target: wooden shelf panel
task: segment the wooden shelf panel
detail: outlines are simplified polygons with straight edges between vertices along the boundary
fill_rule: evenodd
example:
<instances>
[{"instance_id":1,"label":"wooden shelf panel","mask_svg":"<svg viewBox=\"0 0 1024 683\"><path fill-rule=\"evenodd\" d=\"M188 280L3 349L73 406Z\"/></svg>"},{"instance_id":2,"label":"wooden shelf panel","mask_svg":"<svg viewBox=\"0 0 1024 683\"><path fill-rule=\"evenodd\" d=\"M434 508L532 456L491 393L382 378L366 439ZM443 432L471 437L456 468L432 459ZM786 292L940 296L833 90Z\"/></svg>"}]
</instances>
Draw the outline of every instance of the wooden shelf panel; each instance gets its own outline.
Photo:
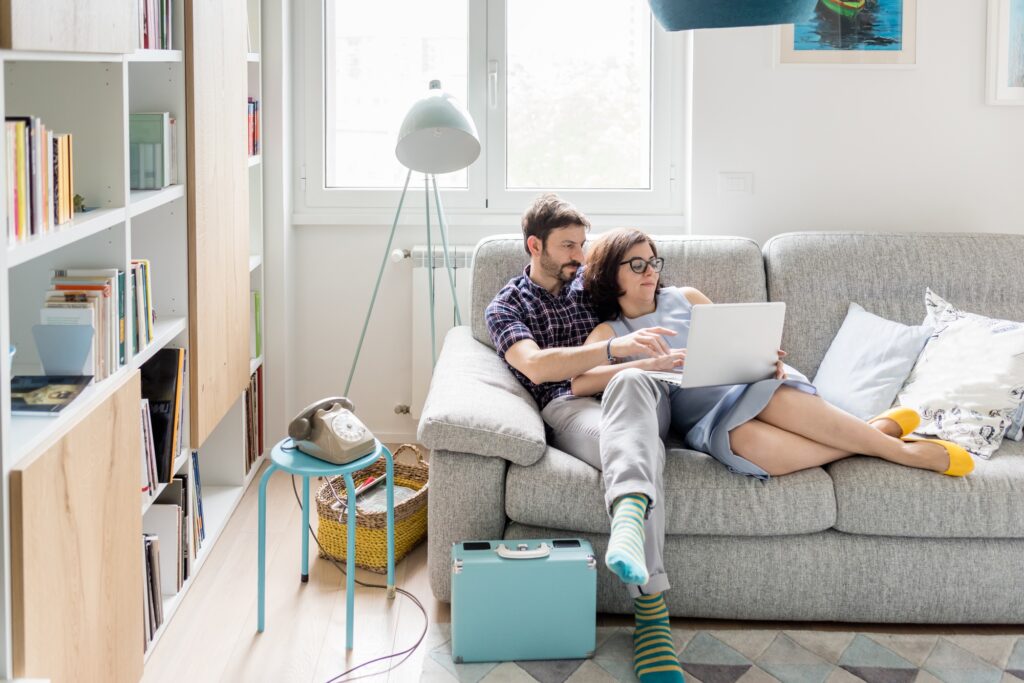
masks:
<instances>
[{"instance_id":1,"label":"wooden shelf panel","mask_svg":"<svg viewBox=\"0 0 1024 683\"><path fill-rule=\"evenodd\" d=\"M128 216L134 217L185 196L185 187L181 184L176 184L157 190L131 190L128 211Z\"/></svg>"},{"instance_id":2,"label":"wooden shelf panel","mask_svg":"<svg viewBox=\"0 0 1024 683\"><path fill-rule=\"evenodd\" d=\"M183 51L179 50L138 49L133 53L126 55L126 59L130 62L179 62L183 61Z\"/></svg>"},{"instance_id":3,"label":"wooden shelf panel","mask_svg":"<svg viewBox=\"0 0 1024 683\"><path fill-rule=\"evenodd\" d=\"M120 208L98 209L85 213L76 214L74 219L60 226L51 232L34 236L25 241L16 243L8 246L7 261L9 267L14 267L107 229L125 221L126 214L125 209Z\"/></svg>"}]
</instances>

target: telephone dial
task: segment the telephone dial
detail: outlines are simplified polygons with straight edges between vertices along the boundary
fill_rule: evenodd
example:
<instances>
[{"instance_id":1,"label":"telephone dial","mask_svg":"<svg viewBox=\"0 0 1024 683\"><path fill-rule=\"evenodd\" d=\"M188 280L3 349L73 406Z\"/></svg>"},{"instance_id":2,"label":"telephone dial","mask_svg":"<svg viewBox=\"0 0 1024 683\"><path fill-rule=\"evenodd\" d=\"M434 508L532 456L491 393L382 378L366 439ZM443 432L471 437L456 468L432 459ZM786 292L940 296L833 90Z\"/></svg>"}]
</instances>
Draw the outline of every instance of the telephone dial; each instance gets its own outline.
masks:
<instances>
[{"instance_id":1,"label":"telephone dial","mask_svg":"<svg viewBox=\"0 0 1024 683\"><path fill-rule=\"evenodd\" d=\"M375 437L355 415L353 402L344 397L330 397L311 403L289 423L288 434L303 453L336 464L346 464L374 452L376 445Z\"/></svg>"}]
</instances>

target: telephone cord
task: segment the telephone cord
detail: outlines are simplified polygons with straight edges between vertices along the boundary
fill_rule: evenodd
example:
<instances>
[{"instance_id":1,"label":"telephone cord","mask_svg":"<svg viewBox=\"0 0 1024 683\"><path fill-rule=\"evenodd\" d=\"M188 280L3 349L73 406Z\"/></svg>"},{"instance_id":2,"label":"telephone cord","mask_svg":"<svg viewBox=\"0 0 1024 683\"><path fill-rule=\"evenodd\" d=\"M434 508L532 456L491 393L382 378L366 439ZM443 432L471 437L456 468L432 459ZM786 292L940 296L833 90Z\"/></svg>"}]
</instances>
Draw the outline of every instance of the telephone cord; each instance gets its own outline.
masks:
<instances>
[{"instance_id":1,"label":"telephone cord","mask_svg":"<svg viewBox=\"0 0 1024 683\"><path fill-rule=\"evenodd\" d=\"M395 669L406 661L421 644L425 638L429 622L425 608L417 597L408 591L396 586L395 590L410 599L419 609L423 615L424 621L423 629L415 643L410 648L372 659L349 669L329 679L326 683L339 683L343 680L355 680L385 674ZM352 672L380 661L391 659L403 655L402 659L382 671L359 675L347 678ZM311 525L307 529L314 539L322 554L334 564L341 572L344 577L346 572L341 559L326 551L319 540ZM358 579L353 578L354 582L361 586L386 590L387 586L362 582ZM294 495L301 511L302 505L295 482L295 478L292 474L291 481Z\"/></svg>"}]
</instances>

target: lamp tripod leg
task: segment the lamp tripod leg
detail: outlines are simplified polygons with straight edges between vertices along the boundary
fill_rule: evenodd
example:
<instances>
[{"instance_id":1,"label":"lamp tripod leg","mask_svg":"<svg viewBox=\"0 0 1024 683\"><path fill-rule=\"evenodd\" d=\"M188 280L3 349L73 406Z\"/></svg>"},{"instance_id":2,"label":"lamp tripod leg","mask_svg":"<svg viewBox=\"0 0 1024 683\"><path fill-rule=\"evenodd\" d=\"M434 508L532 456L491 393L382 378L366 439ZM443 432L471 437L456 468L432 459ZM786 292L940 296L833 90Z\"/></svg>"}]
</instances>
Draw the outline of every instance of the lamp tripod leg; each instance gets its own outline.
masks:
<instances>
[{"instance_id":1,"label":"lamp tripod leg","mask_svg":"<svg viewBox=\"0 0 1024 683\"><path fill-rule=\"evenodd\" d=\"M424 174L424 178L427 250L426 271L428 282L430 321L431 359L432 367L436 362L437 357L436 346L435 304L436 298L433 268L433 260L432 235L430 219L429 175Z\"/></svg>"},{"instance_id":2,"label":"lamp tripod leg","mask_svg":"<svg viewBox=\"0 0 1024 683\"><path fill-rule=\"evenodd\" d=\"M358 343L353 361L344 391L345 396L348 396L363 344L382 278L390 253L397 225L407 192L412 170L410 169L407 174L396 212L375 285L373 291Z\"/></svg>"},{"instance_id":3,"label":"lamp tripod leg","mask_svg":"<svg viewBox=\"0 0 1024 683\"><path fill-rule=\"evenodd\" d=\"M438 213L439 231L441 236L443 247L445 268L447 272L450 285L455 316L456 325L462 325L461 317L456 290L454 272L454 267L451 261L449 253L448 236L447 226L444 219L443 207L437 186L436 177L432 174L430 177L432 182L436 208Z\"/></svg>"}]
</instances>

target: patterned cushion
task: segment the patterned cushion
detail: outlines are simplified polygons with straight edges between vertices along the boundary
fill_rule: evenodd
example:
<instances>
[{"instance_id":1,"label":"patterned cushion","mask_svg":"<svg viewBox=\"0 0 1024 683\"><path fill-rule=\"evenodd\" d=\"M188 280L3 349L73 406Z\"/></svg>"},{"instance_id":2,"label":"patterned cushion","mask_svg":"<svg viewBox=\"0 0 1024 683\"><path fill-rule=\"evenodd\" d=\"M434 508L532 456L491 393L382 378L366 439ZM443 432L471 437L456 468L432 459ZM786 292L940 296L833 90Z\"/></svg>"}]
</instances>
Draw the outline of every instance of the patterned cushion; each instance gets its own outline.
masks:
<instances>
[{"instance_id":1,"label":"patterned cushion","mask_svg":"<svg viewBox=\"0 0 1024 683\"><path fill-rule=\"evenodd\" d=\"M926 296L927 321L936 331L924 349L899 395L899 404L915 408L922 416L922 422L917 431L956 443L980 457L988 459L998 448L1024 396L1024 323L993 319L959 310L929 289Z\"/></svg>"},{"instance_id":2,"label":"patterned cushion","mask_svg":"<svg viewBox=\"0 0 1024 683\"><path fill-rule=\"evenodd\" d=\"M666 534L766 536L810 533L828 529L835 522L835 503L832 481L820 467L762 482L757 479L733 474L708 455L670 445L665 461ZM582 461L550 446L544 457L531 467L512 465L508 468L506 484L506 511L510 519L525 524L604 534L610 533L610 521L604 507L604 489L600 473Z\"/></svg>"},{"instance_id":3,"label":"patterned cushion","mask_svg":"<svg viewBox=\"0 0 1024 683\"><path fill-rule=\"evenodd\" d=\"M905 537L1008 538L1024 538L1024 443L1006 441L991 460L976 459L976 469L966 478L954 478L928 471L900 466L875 458L857 456L832 463L827 469L834 482L837 507L836 529L847 533Z\"/></svg>"}]
</instances>

